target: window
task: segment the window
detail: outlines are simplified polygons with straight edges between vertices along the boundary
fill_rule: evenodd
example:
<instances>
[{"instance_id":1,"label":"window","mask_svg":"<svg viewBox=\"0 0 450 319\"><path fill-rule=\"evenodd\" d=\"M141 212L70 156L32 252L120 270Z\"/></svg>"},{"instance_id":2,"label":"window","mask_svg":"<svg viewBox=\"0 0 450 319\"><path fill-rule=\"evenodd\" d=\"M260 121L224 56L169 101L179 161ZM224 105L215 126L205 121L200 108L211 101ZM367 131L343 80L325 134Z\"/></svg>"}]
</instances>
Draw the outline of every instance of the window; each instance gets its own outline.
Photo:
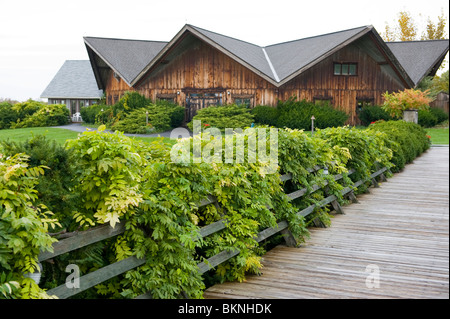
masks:
<instances>
[{"instance_id":1,"label":"window","mask_svg":"<svg viewBox=\"0 0 450 319\"><path fill-rule=\"evenodd\" d=\"M332 105L332 99L333 98L329 97L318 96L313 98L313 101L315 105Z\"/></svg>"},{"instance_id":2,"label":"window","mask_svg":"<svg viewBox=\"0 0 450 319\"><path fill-rule=\"evenodd\" d=\"M334 63L334 75L357 75L357 64L355 63Z\"/></svg>"},{"instance_id":3,"label":"window","mask_svg":"<svg viewBox=\"0 0 450 319\"><path fill-rule=\"evenodd\" d=\"M239 105L246 106L248 109L251 105L251 99L249 98L237 98L233 100L236 105Z\"/></svg>"},{"instance_id":4,"label":"window","mask_svg":"<svg viewBox=\"0 0 450 319\"><path fill-rule=\"evenodd\" d=\"M237 105L241 105L246 107L249 108L253 106L253 100L254 96L250 94L234 94L230 97L232 97L233 103Z\"/></svg>"},{"instance_id":5,"label":"window","mask_svg":"<svg viewBox=\"0 0 450 319\"><path fill-rule=\"evenodd\" d=\"M356 112L358 115L361 111L363 107L368 106L373 106L374 104L374 99L372 98L357 98Z\"/></svg>"}]
</instances>

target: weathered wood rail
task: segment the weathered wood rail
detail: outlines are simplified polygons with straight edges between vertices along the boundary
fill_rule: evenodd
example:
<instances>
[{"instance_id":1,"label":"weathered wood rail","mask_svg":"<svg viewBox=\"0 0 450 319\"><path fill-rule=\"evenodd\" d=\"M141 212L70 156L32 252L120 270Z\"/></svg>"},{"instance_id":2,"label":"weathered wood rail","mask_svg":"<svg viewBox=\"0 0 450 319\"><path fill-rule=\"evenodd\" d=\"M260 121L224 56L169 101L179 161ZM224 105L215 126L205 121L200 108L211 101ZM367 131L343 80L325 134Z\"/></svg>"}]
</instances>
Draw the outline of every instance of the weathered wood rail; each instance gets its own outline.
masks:
<instances>
[{"instance_id":1,"label":"weathered wood rail","mask_svg":"<svg viewBox=\"0 0 450 319\"><path fill-rule=\"evenodd\" d=\"M205 298L237 299L252 298L287 298L291 299L308 298L334 299L341 298L364 298L449 299L449 147L433 147L410 164L400 173L396 174L378 188L371 189L369 194L358 195L358 203L345 206L345 215L337 215L333 218L331 228L310 228L311 236L300 248L293 248L280 245L270 250L263 258L262 276L251 275L242 283L231 282L212 286L203 293ZM378 286L373 280L378 275Z\"/></svg>"},{"instance_id":2,"label":"weathered wood rail","mask_svg":"<svg viewBox=\"0 0 450 319\"><path fill-rule=\"evenodd\" d=\"M46 292L50 295L55 295L62 299L69 298L112 278L145 264L146 260L137 258L133 256L114 263L82 276L79 278L80 288L68 288L65 283ZM108 225L103 225L95 227L86 231L82 231L71 237L63 239L53 244L53 252L42 252L37 259L41 262L112 237L119 235L125 232L125 228L123 224L119 224L114 228ZM274 227L267 228L257 234L256 241L260 242L278 233L282 234L288 246L292 247L297 245L296 241L288 229L288 221L281 221ZM198 271L202 274L210 270L240 253L239 249L225 250L198 264ZM382 168L370 175L370 181L360 180L356 182L351 186L344 187L341 192L343 196L348 196L352 201L356 201L353 191L362 184L366 182L370 182L376 187L378 186L377 179L385 180L385 176L386 168ZM330 204L337 213L343 213L335 195L330 195L317 204L314 204L296 213L305 217L312 213L316 207L323 207ZM200 236L203 238L220 231L227 227L223 219L200 228ZM292 200L299 198L311 192L304 188L286 195ZM197 204L198 208L211 204L217 204L216 200L212 195ZM291 174L286 174L280 177L283 182L293 179ZM315 185L312 186L312 192L316 191L327 186L328 182L321 186ZM151 298L151 292L147 293L137 297L138 299ZM310 173L319 171L322 167L317 167L308 170ZM333 176L336 181L340 180L344 177L340 174ZM354 174L355 170L349 170L348 175Z\"/></svg>"}]
</instances>

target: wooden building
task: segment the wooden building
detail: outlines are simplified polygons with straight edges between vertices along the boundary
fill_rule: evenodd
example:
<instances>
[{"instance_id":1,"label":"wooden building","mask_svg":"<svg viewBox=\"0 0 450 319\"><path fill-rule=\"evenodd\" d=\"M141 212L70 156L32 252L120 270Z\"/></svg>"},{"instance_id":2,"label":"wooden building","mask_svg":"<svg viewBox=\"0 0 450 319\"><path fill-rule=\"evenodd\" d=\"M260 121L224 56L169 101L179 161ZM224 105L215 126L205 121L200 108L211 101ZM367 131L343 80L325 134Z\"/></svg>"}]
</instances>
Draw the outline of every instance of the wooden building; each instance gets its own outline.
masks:
<instances>
[{"instance_id":1,"label":"wooden building","mask_svg":"<svg viewBox=\"0 0 450 319\"><path fill-rule=\"evenodd\" d=\"M107 104L113 104L127 91L135 90L154 100L161 99L170 100L184 106L186 110L186 120L190 120L198 109L212 105L234 103L252 106L261 105L276 106L278 100L285 100L293 96L318 103L328 100L334 107L344 110L350 115L349 124L358 124L358 110L366 104L375 105L382 103L382 93L395 91L414 87L426 76L434 74L448 51L448 40L418 42L424 48L433 48L416 54L410 50L403 50L402 43L386 44L372 26L368 26L262 47L186 24L170 42L143 41L84 37L85 42L98 87L106 92ZM420 66L415 65L417 61L421 61Z\"/></svg>"}]
</instances>

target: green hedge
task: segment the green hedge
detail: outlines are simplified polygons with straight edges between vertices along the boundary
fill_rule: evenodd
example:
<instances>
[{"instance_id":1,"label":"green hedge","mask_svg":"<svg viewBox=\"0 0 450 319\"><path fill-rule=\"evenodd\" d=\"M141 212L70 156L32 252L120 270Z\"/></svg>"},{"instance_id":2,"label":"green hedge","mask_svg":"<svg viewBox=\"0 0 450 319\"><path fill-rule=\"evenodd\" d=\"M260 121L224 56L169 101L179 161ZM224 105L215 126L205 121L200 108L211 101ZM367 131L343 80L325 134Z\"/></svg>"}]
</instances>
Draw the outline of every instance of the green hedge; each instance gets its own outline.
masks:
<instances>
[{"instance_id":1,"label":"green hedge","mask_svg":"<svg viewBox=\"0 0 450 319\"><path fill-rule=\"evenodd\" d=\"M69 123L69 111L65 105L53 104L48 104L31 100L28 101L12 105L8 103L0 103L0 129L18 128L51 126L64 125Z\"/></svg>"},{"instance_id":2,"label":"green hedge","mask_svg":"<svg viewBox=\"0 0 450 319\"><path fill-rule=\"evenodd\" d=\"M361 125L367 126L374 122L378 121L379 120L383 120L387 121L392 119L388 112L384 111L381 106L364 106L361 110L358 116L361 121Z\"/></svg>"},{"instance_id":3,"label":"green hedge","mask_svg":"<svg viewBox=\"0 0 450 319\"><path fill-rule=\"evenodd\" d=\"M84 122L92 124L105 124L109 129L121 131L125 133L142 134L163 132L181 126L184 119L184 108L175 104L164 101L159 101L153 103L144 96L136 92L126 92L117 103L111 106L105 105L95 105L81 109L81 115ZM148 126L147 123L147 117L146 112L148 112Z\"/></svg>"},{"instance_id":4,"label":"green hedge","mask_svg":"<svg viewBox=\"0 0 450 319\"><path fill-rule=\"evenodd\" d=\"M224 161L225 152L215 152L223 161L195 163L193 149L189 149L189 159L181 164L171 159L172 147L161 140L149 144L126 137L121 132L107 133L101 125L97 131L85 132L67 143L75 168L67 173L72 181L71 192L79 198L64 222L64 228L85 230L97 225L108 223L112 226L123 223L126 230L124 234L55 258L52 264L44 263L44 277L39 289L23 276L22 272L35 267L37 257L41 249L48 249L53 240L45 233L53 227L52 232L59 232L62 226L43 209L39 211L33 209L39 202L36 193L38 177L47 171L41 166L30 168L26 157L19 155L15 157L0 155L0 230L9 234L0 240L0 272L9 276L0 278L0 288L5 282L18 282L18 288L4 295L19 298L41 298L46 296L42 289L49 289L64 283L66 276L65 267L75 260L83 274L131 256L146 257L146 264L81 293L78 298L133 298L150 290L155 298L175 298L183 292L188 298L201 298L205 285L228 280L244 280L247 273L261 273L261 258L266 246L260 246L255 239L257 232L287 219L289 228L300 244L308 235L308 225L317 218L326 224L330 224L329 207L318 208L306 218L296 215L299 210L324 199L330 193L336 195L340 203L344 202L340 191L359 177L370 182L370 175L382 165L398 169L411 160L429 147L428 139L420 125L399 121L377 122L364 130L345 127L321 129L312 137L300 130L278 129L278 170L273 174L264 174L265 163L228 163ZM201 276L196 269L198 263L222 251L237 248L240 254ZM208 151L213 139L208 133L177 141L179 147L197 145ZM194 240L200 228L223 219L226 228L201 240ZM314 184L324 185L326 181L328 185L328 194L321 190L306 193L304 197L290 201L286 193L305 188L311 191ZM200 208L195 205L209 194L216 198L219 205L211 204ZM245 135L235 134L232 139L242 137L245 145L260 131L252 130ZM323 168L313 172L308 170L316 165L327 166L329 174L324 174ZM280 174L291 173L293 177L291 181L281 182ZM264 244L269 247L281 240L275 236ZM16 220L23 217L30 222L22 227ZM334 181L333 174L343 174L342 182ZM267 144L275 132L271 131L265 136ZM355 177L347 175L350 169L356 169ZM225 138L217 142L224 147ZM55 166L55 161L49 161L48 165ZM233 154L237 151L234 143Z\"/></svg>"},{"instance_id":5,"label":"green hedge","mask_svg":"<svg viewBox=\"0 0 450 319\"><path fill-rule=\"evenodd\" d=\"M311 102L308 102L304 100L298 101L293 98L286 101L280 101L275 109L268 106L258 106L251 110L253 115L254 113L256 123L269 125L281 128L285 127L293 129L298 129L311 130L311 118L314 114L315 120L315 128L319 128L336 127L344 125L348 118L348 115L344 112L334 108L330 105L326 104L317 105Z\"/></svg>"},{"instance_id":6,"label":"green hedge","mask_svg":"<svg viewBox=\"0 0 450 319\"><path fill-rule=\"evenodd\" d=\"M229 105L225 106L213 106L206 108L198 110L196 115L193 117L192 121L188 123L188 127L193 131L193 121L196 120L201 121L201 127L213 127L217 128L221 130L225 130L225 128L241 128L250 127L254 121L254 117L250 112L250 110L243 106L233 105Z\"/></svg>"},{"instance_id":7,"label":"green hedge","mask_svg":"<svg viewBox=\"0 0 450 319\"><path fill-rule=\"evenodd\" d=\"M427 110L419 110L418 113L418 124L419 124L424 127L428 128L433 127L447 120L448 120L449 116L442 110L438 108L431 108Z\"/></svg>"},{"instance_id":8,"label":"green hedge","mask_svg":"<svg viewBox=\"0 0 450 319\"><path fill-rule=\"evenodd\" d=\"M410 163L419 155L425 151L430 147L431 143L430 139L428 138L424 129L420 125L400 120L398 121L379 121L369 126L368 130L382 132L385 134L385 144L391 149L393 153L392 163L395 165L392 169L393 173L402 170L406 164Z\"/></svg>"}]
</instances>

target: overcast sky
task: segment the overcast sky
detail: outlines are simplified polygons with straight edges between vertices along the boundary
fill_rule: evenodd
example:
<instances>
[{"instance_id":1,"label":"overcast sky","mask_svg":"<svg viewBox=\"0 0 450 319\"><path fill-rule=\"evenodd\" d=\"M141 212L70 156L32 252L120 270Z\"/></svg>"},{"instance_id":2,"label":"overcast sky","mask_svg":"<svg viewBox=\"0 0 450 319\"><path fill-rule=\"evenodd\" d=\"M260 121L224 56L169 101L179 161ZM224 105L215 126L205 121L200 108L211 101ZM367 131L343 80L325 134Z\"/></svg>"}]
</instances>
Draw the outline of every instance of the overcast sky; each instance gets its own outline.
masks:
<instances>
[{"instance_id":1,"label":"overcast sky","mask_svg":"<svg viewBox=\"0 0 450 319\"><path fill-rule=\"evenodd\" d=\"M419 26L423 28L429 16L435 22L443 9L444 13L448 18L449 7L448 0L320 0L226 0L222 1L210 0L75 0L0 0L0 98L8 98L23 101L29 98L38 99L65 60L88 59L82 36L112 37L117 38L170 41L186 23L263 46L372 24L379 33L383 32L386 23L393 24L397 17L398 12L405 10L410 12Z\"/></svg>"}]
</instances>

